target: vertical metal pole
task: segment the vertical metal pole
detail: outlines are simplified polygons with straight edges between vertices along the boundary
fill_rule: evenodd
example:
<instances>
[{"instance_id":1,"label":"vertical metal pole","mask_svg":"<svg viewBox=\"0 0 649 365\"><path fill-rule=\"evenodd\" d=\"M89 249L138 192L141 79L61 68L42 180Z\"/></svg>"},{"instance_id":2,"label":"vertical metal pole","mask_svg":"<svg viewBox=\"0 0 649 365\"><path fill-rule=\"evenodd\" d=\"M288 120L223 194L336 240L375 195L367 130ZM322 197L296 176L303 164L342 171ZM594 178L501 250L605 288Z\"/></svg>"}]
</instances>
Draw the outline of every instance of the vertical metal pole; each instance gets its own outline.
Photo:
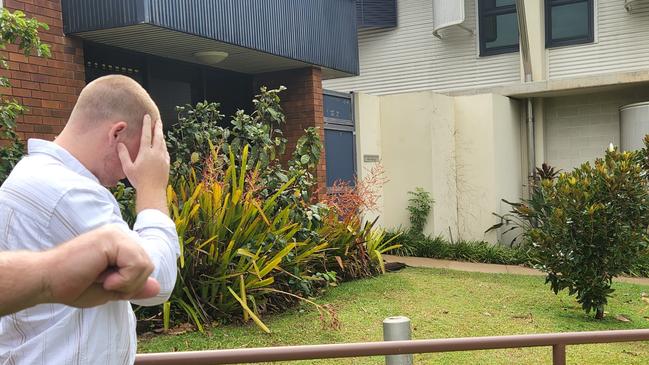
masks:
<instances>
[{"instance_id":1,"label":"vertical metal pole","mask_svg":"<svg viewBox=\"0 0 649 365\"><path fill-rule=\"evenodd\" d=\"M566 346L563 344L556 344L552 346L553 354L553 365L566 365Z\"/></svg>"},{"instance_id":2,"label":"vertical metal pole","mask_svg":"<svg viewBox=\"0 0 649 365\"><path fill-rule=\"evenodd\" d=\"M384 341L388 341L411 340L411 332L410 319L406 317L398 316L396 317L388 317L383 321ZM403 355L386 355L386 365L413 365L413 354L405 354Z\"/></svg>"},{"instance_id":3,"label":"vertical metal pole","mask_svg":"<svg viewBox=\"0 0 649 365\"><path fill-rule=\"evenodd\" d=\"M528 98L526 106L527 128L527 136L528 158L528 184L530 196L536 179L536 157L535 134L535 123L534 118L533 103L531 98Z\"/></svg>"}]
</instances>

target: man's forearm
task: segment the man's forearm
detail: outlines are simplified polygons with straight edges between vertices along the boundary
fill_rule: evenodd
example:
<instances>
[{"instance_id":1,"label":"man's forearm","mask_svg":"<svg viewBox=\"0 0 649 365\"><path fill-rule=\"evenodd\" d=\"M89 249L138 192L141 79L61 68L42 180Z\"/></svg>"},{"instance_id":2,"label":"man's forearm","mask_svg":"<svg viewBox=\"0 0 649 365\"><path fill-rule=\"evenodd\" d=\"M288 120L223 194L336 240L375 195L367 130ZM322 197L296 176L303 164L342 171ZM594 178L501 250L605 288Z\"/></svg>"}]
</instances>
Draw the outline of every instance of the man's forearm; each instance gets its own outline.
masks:
<instances>
[{"instance_id":1,"label":"man's forearm","mask_svg":"<svg viewBox=\"0 0 649 365\"><path fill-rule=\"evenodd\" d=\"M47 301L47 289L44 280L44 270L47 266L46 264L48 252L0 252L0 317L32 306Z\"/></svg>"},{"instance_id":2,"label":"man's forearm","mask_svg":"<svg viewBox=\"0 0 649 365\"><path fill-rule=\"evenodd\" d=\"M149 277L154 267L145 250L121 228L109 225L86 233L47 251L39 252L0 252L0 315L6 315L42 303L57 303L77 307L91 307L115 300L126 300L136 298L148 298L156 296L160 290L160 283Z\"/></svg>"},{"instance_id":3,"label":"man's forearm","mask_svg":"<svg viewBox=\"0 0 649 365\"><path fill-rule=\"evenodd\" d=\"M169 217L169 212L167 204L166 193L165 189L156 189L142 188L136 191L136 212L139 213L146 209L155 209L160 211Z\"/></svg>"}]
</instances>

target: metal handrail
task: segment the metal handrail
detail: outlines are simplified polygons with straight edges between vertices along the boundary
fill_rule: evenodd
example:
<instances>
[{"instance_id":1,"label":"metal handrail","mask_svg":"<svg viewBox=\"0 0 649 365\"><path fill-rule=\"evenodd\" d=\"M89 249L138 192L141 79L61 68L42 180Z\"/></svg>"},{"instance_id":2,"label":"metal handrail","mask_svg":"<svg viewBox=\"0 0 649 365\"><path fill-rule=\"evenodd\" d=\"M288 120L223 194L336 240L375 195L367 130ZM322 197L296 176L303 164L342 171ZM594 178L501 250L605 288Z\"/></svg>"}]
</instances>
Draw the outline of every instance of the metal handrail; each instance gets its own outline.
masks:
<instances>
[{"instance_id":1,"label":"metal handrail","mask_svg":"<svg viewBox=\"0 0 649 365\"><path fill-rule=\"evenodd\" d=\"M616 330L612 331L601 331L520 335L444 339L377 342L276 347L167 353L141 354L136 356L135 365L179 365L183 364L204 365L285 361L354 357L443 352L549 346L553 347L553 365L564 365L566 360L565 351L566 345L622 342L649 341L649 330Z\"/></svg>"}]
</instances>

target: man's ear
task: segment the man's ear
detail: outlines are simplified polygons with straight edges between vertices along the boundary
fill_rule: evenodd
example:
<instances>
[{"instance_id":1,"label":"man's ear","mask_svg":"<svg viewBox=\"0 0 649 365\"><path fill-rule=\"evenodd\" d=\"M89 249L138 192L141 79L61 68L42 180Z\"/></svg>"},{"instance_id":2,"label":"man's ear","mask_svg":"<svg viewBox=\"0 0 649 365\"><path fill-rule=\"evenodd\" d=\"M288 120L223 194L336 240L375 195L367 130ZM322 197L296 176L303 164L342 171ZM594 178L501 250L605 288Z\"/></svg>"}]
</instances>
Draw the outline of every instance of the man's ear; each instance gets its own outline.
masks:
<instances>
[{"instance_id":1,"label":"man's ear","mask_svg":"<svg viewBox=\"0 0 649 365\"><path fill-rule=\"evenodd\" d=\"M128 125L125 121L119 121L114 123L109 130L109 138L112 144L123 142L126 140L127 129Z\"/></svg>"}]
</instances>

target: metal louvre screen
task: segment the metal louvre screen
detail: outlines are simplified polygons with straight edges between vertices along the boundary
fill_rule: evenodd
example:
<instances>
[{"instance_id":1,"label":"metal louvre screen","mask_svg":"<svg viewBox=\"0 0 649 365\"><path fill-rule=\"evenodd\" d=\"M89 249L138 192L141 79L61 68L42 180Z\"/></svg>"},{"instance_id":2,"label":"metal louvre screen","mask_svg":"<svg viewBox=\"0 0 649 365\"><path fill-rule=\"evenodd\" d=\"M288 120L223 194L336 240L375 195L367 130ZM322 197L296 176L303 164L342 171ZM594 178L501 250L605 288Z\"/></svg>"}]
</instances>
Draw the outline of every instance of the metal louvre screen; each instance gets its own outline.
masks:
<instances>
[{"instance_id":1,"label":"metal louvre screen","mask_svg":"<svg viewBox=\"0 0 649 365\"><path fill-rule=\"evenodd\" d=\"M382 28L397 27L397 5L396 0L356 0L357 20L358 27L362 27L369 28L369 27Z\"/></svg>"}]
</instances>

